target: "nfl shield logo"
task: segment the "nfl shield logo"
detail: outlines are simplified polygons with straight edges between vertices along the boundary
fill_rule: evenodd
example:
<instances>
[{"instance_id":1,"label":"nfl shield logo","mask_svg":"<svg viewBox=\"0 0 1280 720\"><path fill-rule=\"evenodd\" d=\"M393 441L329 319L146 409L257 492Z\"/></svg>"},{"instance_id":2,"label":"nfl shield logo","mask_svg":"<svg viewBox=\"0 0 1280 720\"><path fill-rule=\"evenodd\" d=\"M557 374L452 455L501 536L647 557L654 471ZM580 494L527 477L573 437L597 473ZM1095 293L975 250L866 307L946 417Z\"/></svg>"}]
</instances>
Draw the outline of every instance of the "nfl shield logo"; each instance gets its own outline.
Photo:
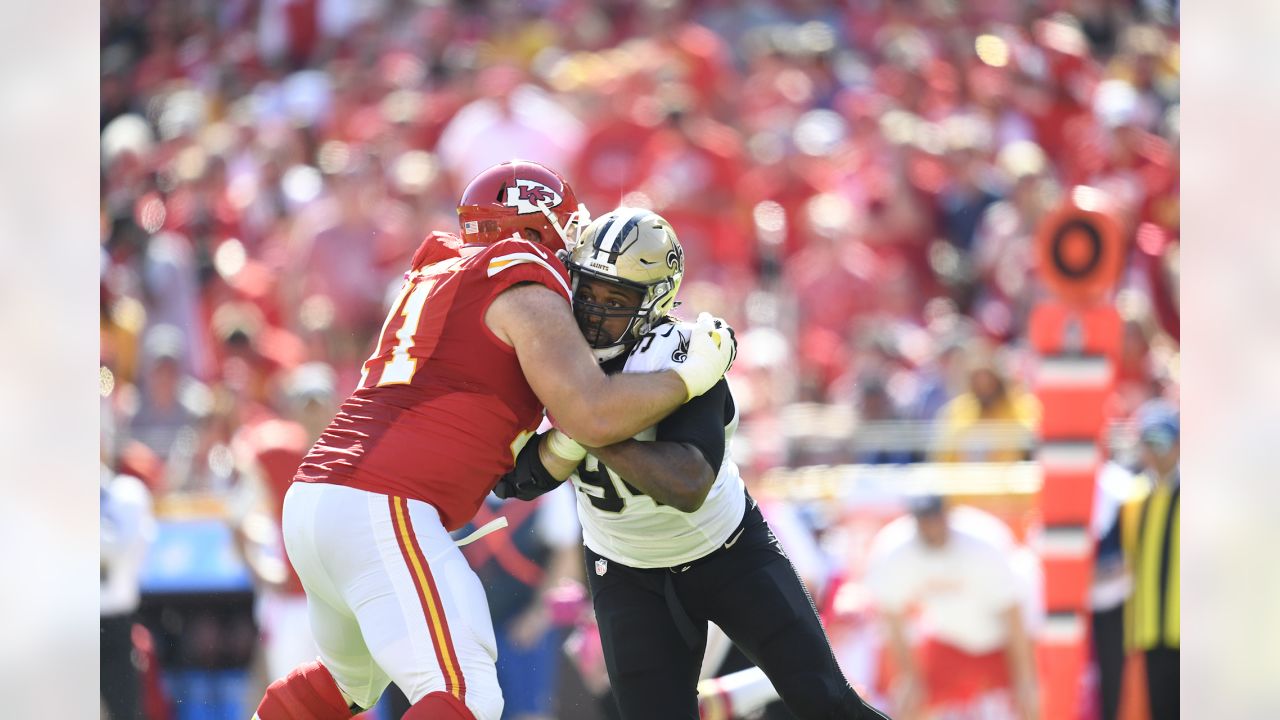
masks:
<instances>
[{"instance_id":1,"label":"nfl shield logo","mask_svg":"<svg viewBox=\"0 0 1280 720\"><path fill-rule=\"evenodd\" d=\"M598 576L602 576L606 574L608 567L607 560L602 558L596 560L595 565L595 572Z\"/></svg>"}]
</instances>

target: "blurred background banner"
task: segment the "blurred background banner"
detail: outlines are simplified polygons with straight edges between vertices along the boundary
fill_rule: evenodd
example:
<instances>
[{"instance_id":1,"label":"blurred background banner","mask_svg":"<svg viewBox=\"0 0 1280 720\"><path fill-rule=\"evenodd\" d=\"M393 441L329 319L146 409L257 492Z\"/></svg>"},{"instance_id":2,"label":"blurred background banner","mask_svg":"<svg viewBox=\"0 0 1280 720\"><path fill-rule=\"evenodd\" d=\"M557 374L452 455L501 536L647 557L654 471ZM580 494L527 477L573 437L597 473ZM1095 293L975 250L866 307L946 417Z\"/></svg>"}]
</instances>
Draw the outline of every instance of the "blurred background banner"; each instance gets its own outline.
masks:
<instances>
[{"instance_id":1,"label":"blurred background banner","mask_svg":"<svg viewBox=\"0 0 1280 720\"><path fill-rule=\"evenodd\" d=\"M653 208L673 223L687 255L683 305L728 318L742 344L730 378L742 417L732 452L833 628L849 678L892 712L907 673L891 641L895 604L864 577L921 497L944 496L958 534L995 547L1014 585L1036 653L1023 659L1039 690L1012 675L981 691L927 688L929 712L995 717L1034 700L1046 718L1114 717L1125 658L1119 624L1098 630L1098 613L1123 613L1136 556L1118 545L1124 508L1166 478L1144 449L1139 409L1181 401L1180 5L1173 0L731 2L448 2L393 0L271 0L219 3L106 0L100 23L99 370L104 506L149 510L159 533L138 518L138 561L108 568L133 578L136 599L102 621L134 623L151 649L138 673L153 715L238 718L269 679L271 659L310 649L306 641L284 647L300 595L279 543L278 505L298 460L351 388L416 246L429 230L456 231L459 191L481 168L519 156L561 171L596 216L622 204ZM556 713L598 718L605 688L591 662L593 631L566 578L558 622L538 630L557 650ZM1019 652L1003 630L980 642L929 634L931 621L955 611L916 597L923 611L904 615L913 648L930 661Z\"/></svg>"},{"instance_id":2,"label":"blurred background banner","mask_svg":"<svg viewBox=\"0 0 1280 720\"><path fill-rule=\"evenodd\" d=\"M223 523L211 520L161 522L150 550L147 562L139 578L140 589L145 593L196 592L200 593L247 592L252 591L252 579L243 562L235 551L231 530Z\"/></svg>"}]
</instances>

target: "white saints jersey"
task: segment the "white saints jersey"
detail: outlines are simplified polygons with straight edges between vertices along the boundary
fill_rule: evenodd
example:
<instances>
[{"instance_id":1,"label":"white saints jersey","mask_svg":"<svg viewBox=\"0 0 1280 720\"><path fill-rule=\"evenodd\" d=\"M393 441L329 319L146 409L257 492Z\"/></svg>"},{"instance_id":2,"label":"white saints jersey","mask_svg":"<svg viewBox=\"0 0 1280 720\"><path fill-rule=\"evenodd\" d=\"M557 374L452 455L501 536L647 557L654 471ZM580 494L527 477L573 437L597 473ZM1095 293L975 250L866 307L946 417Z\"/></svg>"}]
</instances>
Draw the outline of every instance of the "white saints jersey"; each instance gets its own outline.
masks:
<instances>
[{"instance_id":1,"label":"white saints jersey","mask_svg":"<svg viewBox=\"0 0 1280 720\"><path fill-rule=\"evenodd\" d=\"M690 514L661 504L629 484L589 454L571 478L576 492L585 545L599 555L631 567L642 568L671 567L703 557L723 545L741 522L745 508L745 490L738 468L729 456L729 443L738 423L737 409L724 429L726 442L724 458L713 486L701 507ZM625 363L623 372L653 372L672 368L685 359L692 323L662 326L636 343ZM656 438L656 428L651 427L634 436L636 440L651 441Z\"/></svg>"}]
</instances>

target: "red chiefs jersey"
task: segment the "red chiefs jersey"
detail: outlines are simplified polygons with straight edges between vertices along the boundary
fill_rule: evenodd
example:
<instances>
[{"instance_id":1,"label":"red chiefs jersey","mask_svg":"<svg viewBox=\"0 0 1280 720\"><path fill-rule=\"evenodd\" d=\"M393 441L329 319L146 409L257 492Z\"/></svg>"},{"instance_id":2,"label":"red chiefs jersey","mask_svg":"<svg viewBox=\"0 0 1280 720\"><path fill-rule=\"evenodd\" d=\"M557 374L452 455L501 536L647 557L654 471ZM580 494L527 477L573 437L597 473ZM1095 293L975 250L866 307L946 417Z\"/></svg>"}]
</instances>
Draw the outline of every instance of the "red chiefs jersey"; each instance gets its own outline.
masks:
<instances>
[{"instance_id":1,"label":"red chiefs jersey","mask_svg":"<svg viewBox=\"0 0 1280 720\"><path fill-rule=\"evenodd\" d=\"M422 243L380 334L374 355L365 362L360 383L300 465L295 481L331 483L428 502L438 510L446 530L455 530L470 520L499 477L513 467L515 454L540 423L543 407L525 379L514 350L494 336L482 320L494 297L519 282L544 284L570 302L568 275L563 265L541 246L515 237L487 246L465 245L453 235L434 233Z\"/></svg>"}]
</instances>

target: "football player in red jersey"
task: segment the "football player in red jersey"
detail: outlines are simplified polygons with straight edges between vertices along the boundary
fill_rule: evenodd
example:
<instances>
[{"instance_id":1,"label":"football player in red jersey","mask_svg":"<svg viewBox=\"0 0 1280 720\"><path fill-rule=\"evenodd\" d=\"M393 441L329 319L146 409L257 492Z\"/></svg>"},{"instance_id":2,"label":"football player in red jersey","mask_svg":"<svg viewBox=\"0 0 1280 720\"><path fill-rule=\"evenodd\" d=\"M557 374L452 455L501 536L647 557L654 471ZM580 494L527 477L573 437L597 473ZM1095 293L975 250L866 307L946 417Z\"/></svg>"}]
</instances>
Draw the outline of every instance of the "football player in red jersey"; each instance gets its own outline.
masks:
<instances>
[{"instance_id":1,"label":"football player in red jersey","mask_svg":"<svg viewBox=\"0 0 1280 720\"><path fill-rule=\"evenodd\" d=\"M255 716L259 720L336 720L372 706L391 681L413 702L405 720L499 720L503 704L496 677L494 634L481 584L447 533L466 523L539 425L544 408L567 435L597 447L630 437L718 383L736 351L731 331L705 323L690 341L689 358L678 371L605 376L572 315L567 271L558 256L584 212L564 178L537 163L511 160L484 171L465 188L459 209L462 237L433 232L419 247L357 387L303 461L285 500L282 522L287 553L305 588L319 658L271 684Z\"/></svg>"}]
</instances>

